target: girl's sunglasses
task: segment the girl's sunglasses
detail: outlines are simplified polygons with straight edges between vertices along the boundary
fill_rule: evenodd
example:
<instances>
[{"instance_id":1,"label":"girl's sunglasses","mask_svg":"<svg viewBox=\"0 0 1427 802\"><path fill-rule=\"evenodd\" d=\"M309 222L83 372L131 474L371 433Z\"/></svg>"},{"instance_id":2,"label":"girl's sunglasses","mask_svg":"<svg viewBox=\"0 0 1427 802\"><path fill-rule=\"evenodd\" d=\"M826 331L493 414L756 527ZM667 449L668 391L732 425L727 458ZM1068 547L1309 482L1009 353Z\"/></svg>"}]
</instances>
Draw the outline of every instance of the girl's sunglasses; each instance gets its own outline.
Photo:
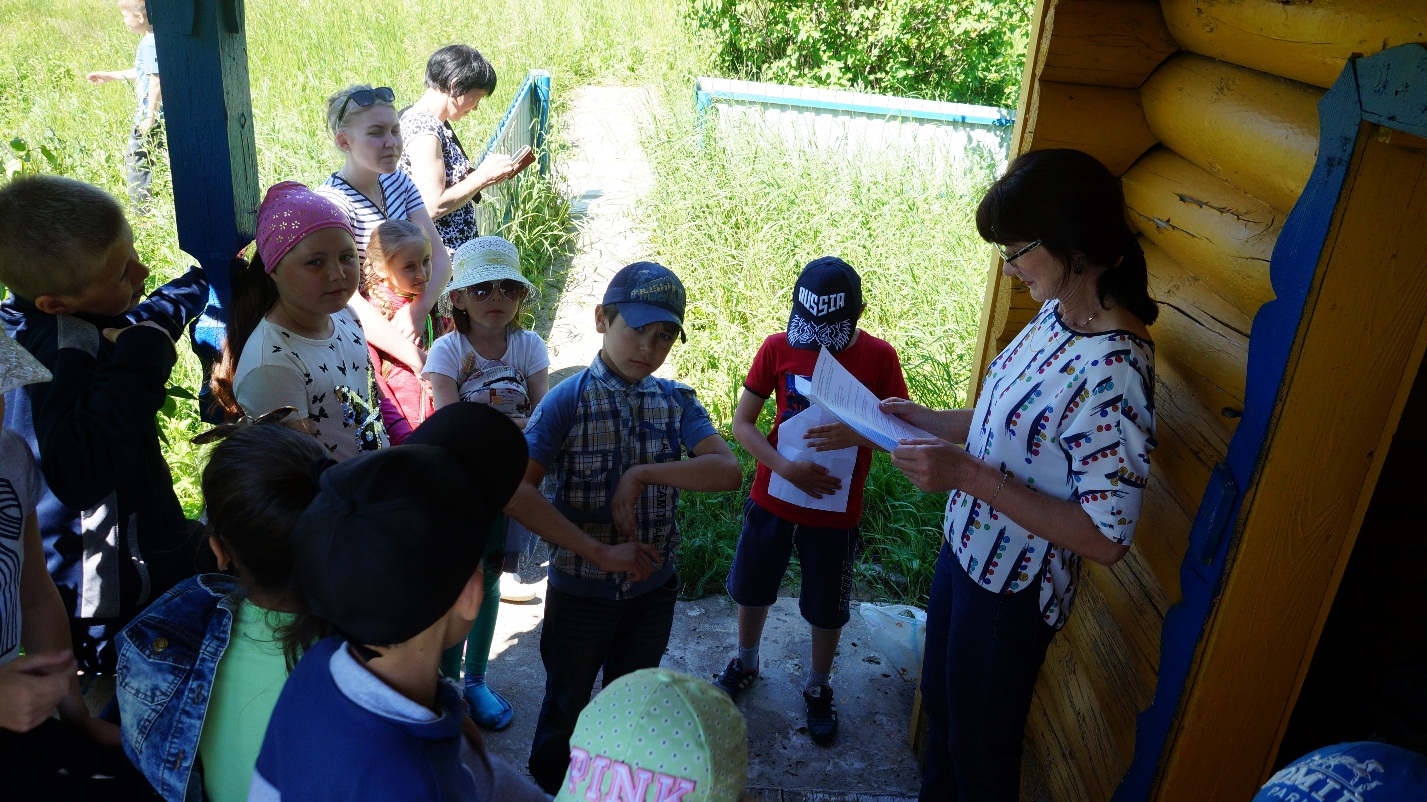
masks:
<instances>
[{"instance_id":1,"label":"girl's sunglasses","mask_svg":"<svg viewBox=\"0 0 1427 802\"><path fill-rule=\"evenodd\" d=\"M486 281L463 288L468 298L477 303L489 301L498 287L500 294L510 301L520 301L526 296L529 288L522 282L511 279L506 279L498 282Z\"/></svg>"},{"instance_id":2,"label":"girl's sunglasses","mask_svg":"<svg viewBox=\"0 0 1427 802\"><path fill-rule=\"evenodd\" d=\"M337 121L340 125L344 117L348 104L354 102L359 106L364 108L369 107L378 101L389 103L393 103L395 98L394 91L389 87L378 87L374 89L364 89L351 92L344 101L338 112Z\"/></svg>"}]
</instances>

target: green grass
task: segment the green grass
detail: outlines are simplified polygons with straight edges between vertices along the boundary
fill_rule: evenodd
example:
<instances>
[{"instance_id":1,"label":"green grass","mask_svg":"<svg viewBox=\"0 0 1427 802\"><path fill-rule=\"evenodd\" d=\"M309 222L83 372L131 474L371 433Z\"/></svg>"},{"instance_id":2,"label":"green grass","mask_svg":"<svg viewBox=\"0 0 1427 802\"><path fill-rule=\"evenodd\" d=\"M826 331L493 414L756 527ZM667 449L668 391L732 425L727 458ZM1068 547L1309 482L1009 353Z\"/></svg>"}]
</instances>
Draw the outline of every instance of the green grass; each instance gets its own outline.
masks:
<instances>
[{"instance_id":1,"label":"green grass","mask_svg":"<svg viewBox=\"0 0 1427 802\"><path fill-rule=\"evenodd\" d=\"M689 289L691 340L672 355L681 378L696 388L725 433L744 373L761 338L784 327L793 280L805 261L824 254L839 254L863 273L869 306L863 326L899 348L914 398L937 407L959 404L969 365L987 251L974 237L970 214L987 177L983 171L941 180L892 161L873 163L802 153L767 140L695 138L691 110L692 76L707 72L709 49L690 33L681 0L500 0L459 6L427 0L395 4L359 0L247 1L250 74L261 186L289 178L317 184L342 162L323 129L325 96L352 82L391 85L401 106L418 96L428 53L447 42L470 42L491 59L501 75L499 88L457 128L472 149L482 146L529 68L550 69L556 91L551 150L557 163L564 149L560 116L570 92L581 85L644 85L657 91L666 112L644 142L658 183L640 212L656 256L681 274ZM50 150L54 162L35 154L25 168L75 176L124 198L123 159L134 99L129 84L87 85L86 71L130 67L136 43L111 0L0 0L0 19L24 22L0 27L0 136ZM924 599L936 548L942 498L920 495L881 457L868 482L861 595L914 601ZM521 186L517 216L503 233L521 248L528 272L546 291L530 316L547 315L560 284L556 269L573 246L569 200L550 182L528 181ZM688 595L719 592L736 540L744 491L683 495L684 579ZM152 216L134 221L138 250L161 283L192 262L177 246L168 174L156 172L157 201ZM192 401L180 400L162 425L177 492L190 515L201 507L197 481L206 451L186 442L202 428ZM197 360L183 346L172 384L193 389L200 382ZM0 153L0 162L17 160L13 151ZM753 464L739 448L749 477Z\"/></svg>"}]
</instances>

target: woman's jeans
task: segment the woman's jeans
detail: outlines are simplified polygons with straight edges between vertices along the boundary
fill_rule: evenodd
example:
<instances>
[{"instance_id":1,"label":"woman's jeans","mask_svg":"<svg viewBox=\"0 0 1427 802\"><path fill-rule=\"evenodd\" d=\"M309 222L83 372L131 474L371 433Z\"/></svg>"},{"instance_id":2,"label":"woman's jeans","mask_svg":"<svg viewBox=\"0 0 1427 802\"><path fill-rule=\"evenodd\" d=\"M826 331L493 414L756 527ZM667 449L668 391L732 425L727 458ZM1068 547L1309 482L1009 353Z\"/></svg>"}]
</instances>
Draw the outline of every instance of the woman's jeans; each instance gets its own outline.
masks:
<instances>
[{"instance_id":1,"label":"woman's jeans","mask_svg":"<svg viewBox=\"0 0 1427 802\"><path fill-rule=\"evenodd\" d=\"M1023 737L1037 676L1055 630L1041 619L1038 583L1010 595L993 593L975 585L943 542L930 594L922 685L923 705L929 719L929 738L920 800L953 801L1018 800Z\"/></svg>"}]
</instances>

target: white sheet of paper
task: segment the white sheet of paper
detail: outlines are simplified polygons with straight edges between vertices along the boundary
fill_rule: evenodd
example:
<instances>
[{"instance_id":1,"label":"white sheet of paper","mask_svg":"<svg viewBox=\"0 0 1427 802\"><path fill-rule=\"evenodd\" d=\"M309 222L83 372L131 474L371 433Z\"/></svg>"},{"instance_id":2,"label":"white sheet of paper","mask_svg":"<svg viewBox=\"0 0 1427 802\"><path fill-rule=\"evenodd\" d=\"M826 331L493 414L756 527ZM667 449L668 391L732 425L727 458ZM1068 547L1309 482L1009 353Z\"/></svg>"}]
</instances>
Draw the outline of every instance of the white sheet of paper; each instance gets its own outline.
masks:
<instances>
[{"instance_id":1,"label":"white sheet of paper","mask_svg":"<svg viewBox=\"0 0 1427 802\"><path fill-rule=\"evenodd\" d=\"M769 479L769 492L773 497L804 508L837 512L846 512L851 480L857 457L857 447L852 447L831 451L819 452L806 445L804 434L812 427L838 421L816 404L781 423L778 430L778 452L789 460L807 460L827 468L830 475L841 480L840 490L816 499L774 472Z\"/></svg>"},{"instance_id":2,"label":"white sheet of paper","mask_svg":"<svg viewBox=\"0 0 1427 802\"><path fill-rule=\"evenodd\" d=\"M821 349L813 373L809 398L847 425L888 451L895 449L901 439L932 438L930 434L880 410L880 399L846 370L827 349Z\"/></svg>"}]
</instances>

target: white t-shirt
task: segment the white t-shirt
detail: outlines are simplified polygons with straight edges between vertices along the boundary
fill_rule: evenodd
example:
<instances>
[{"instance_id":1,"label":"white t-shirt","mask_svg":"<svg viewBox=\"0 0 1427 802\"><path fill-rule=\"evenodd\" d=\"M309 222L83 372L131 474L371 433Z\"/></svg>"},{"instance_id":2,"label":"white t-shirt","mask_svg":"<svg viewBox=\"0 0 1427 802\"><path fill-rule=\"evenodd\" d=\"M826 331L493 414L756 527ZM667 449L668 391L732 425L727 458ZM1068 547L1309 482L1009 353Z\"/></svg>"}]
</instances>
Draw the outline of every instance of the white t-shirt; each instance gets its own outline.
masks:
<instances>
[{"instance_id":1,"label":"white t-shirt","mask_svg":"<svg viewBox=\"0 0 1427 802\"><path fill-rule=\"evenodd\" d=\"M0 665L17 657L20 642L21 626L20 583L23 573L24 543L24 523L29 516L34 514L41 495L41 476L39 467L28 445L20 435L8 429L0 429Z\"/></svg>"},{"instance_id":2,"label":"white t-shirt","mask_svg":"<svg viewBox=\"0 0 1427 802\"><path fill-rule=\"evenodd\" d=\"M529 375L548 369L550 362L546 343L534 332L519 329L508 331L506 352L498 359L486 359L476 352L465 335L455 331L444 335L431 346L422 376L429 381L431 373L451 378L457 383L460 400L487 404L510 416L528 416L532 413L527 382Z\"/></svg>"},{"instance_id":3,"label":"white t-shirt","mask_svg":"<svg viewBox=\"0 0 1427 802\"><path fill-rule=\"evenodd\" d=\"M388 445L378 408L369 395L373 375L365 337L350 308L332 315L333 330L330 336L321 340L302 337L264 318L246 342L235 371L234 384L236 399L246 414L255 417L282 406L294 406L315 425L318 438L336 460L343 459Z\"/></svg>"}]
</instances>

